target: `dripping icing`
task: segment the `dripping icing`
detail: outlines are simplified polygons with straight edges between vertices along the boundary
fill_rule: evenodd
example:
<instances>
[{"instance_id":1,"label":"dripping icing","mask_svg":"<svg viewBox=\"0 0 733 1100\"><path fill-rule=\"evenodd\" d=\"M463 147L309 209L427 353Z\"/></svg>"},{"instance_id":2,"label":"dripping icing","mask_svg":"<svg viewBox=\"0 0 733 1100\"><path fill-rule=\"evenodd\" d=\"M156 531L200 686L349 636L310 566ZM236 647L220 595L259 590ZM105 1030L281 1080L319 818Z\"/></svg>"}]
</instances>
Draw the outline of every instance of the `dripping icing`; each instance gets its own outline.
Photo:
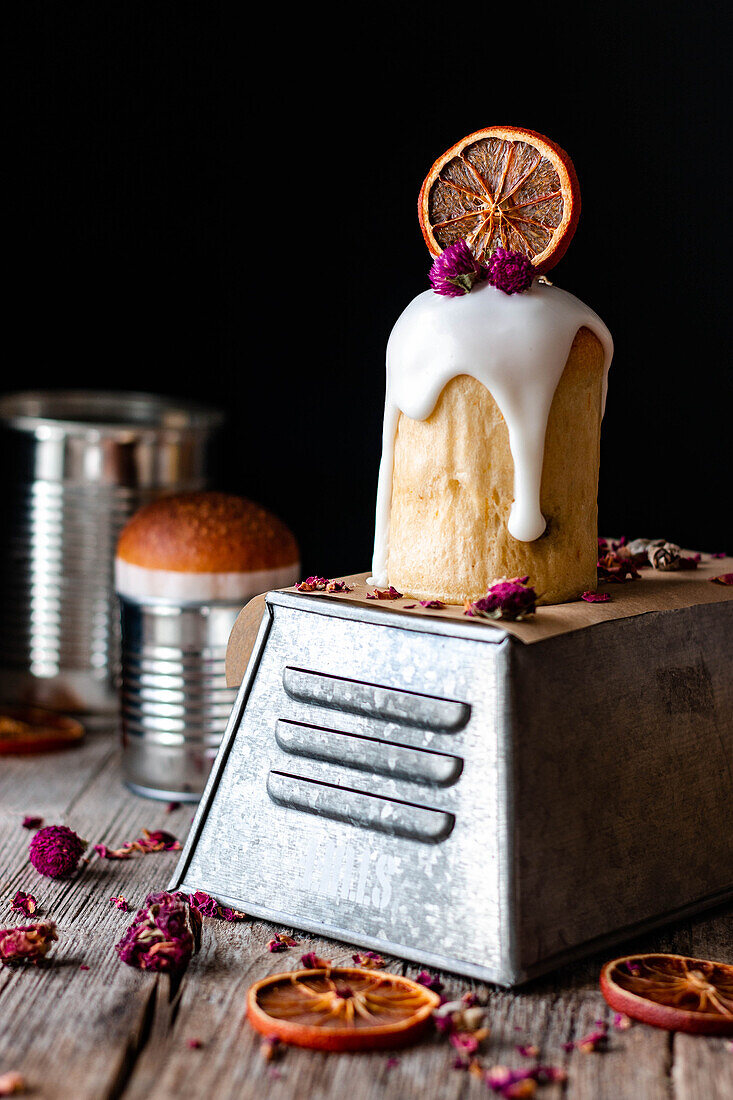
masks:
<instances>
[{"instance_id":1,"label":"dripping icing","mask_svg":"<svg viewBox=\"0 0 733 1100\"><path fill-rule=\"evenodd\" d=\"M387 347L387 374L382 453L378 483L372 584L387 585L394 444L400 412L417 421L429 418L443 389L452 378L465 374L477 379L490 391L506 423L514 466L514 499L508 523L509 532L519 541L532 542L542 534L546 525L539 506L545 436L551 404L577 331L585 326L599 338L604 350L603 407L614 343L602 319L576 297L556 287L535 281L529 291L510 296L484 282L469 293L452 298L425 291L409 304L393 328Z\"/></svg>"}]
</instances>

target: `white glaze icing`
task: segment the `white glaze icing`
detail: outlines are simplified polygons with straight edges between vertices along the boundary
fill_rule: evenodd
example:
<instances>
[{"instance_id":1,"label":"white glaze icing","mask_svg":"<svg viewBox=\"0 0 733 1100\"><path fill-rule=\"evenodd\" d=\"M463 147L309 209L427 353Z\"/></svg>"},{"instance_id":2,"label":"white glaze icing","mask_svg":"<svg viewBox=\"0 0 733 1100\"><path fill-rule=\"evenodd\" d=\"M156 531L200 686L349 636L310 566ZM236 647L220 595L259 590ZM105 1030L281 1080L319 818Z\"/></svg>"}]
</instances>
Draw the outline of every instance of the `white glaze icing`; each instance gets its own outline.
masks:
<instances>
[{"instance_id":1,"label":"white glaze icing","mask_svg":"<svg viewBox=\"0 0 733 1100\"><path fill-rule=\"evenodd\" d=\"M141 567L117 557L115 561L115 586L118 593L136 600L155 599L170 599L178 601L192 601L221 600L244 601L264 591L289 586L300 580L300 566L298 562L275 569L245 572L196 573Z\"/></svg>"},{"instance_id":2,"label":"white glaze icing","mask_svg":"<svg viewBox=\"0 0 733 1100\"><path fill-rule=\"evenodd\" d=\"M613 353L613 341L607 327L595 313L572 294L535 280L530 290L510 296L486 283L477 284L471 292L452 299L429 290L417 296L402 313L391 333L387 349L387 375L382 454L378 484L372 584L387 585L394 443L400 412L419 421L430 416L444 387L454 377L466 374L486 385L506 421L514 467L514 498L507 529L519 541L532 542L543 533L546 523L540 509L540 492L546 428L551 404L577 331L585 325L599 338L604 350L603 402L605 407L607 376Z\"/></svg>"}]
</instances>

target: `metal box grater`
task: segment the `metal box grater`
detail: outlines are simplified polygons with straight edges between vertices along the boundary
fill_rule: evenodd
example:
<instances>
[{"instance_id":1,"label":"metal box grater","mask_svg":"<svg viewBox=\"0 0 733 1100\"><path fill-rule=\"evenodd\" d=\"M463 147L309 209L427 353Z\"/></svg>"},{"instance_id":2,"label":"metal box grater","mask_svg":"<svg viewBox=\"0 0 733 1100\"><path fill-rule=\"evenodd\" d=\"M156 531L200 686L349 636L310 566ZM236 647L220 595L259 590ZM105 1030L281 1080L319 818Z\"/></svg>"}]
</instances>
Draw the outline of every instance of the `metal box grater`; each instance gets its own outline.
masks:
<instances>
[{"instance_id":1,"label":"metal box grater","mask_svg":"<svg viewBox=\"0 0 733 1100\"><path fill-rule=\"evenodd\" d=\"M224 739L171 887L207 892L254 915L510 987L602 945L733 896L733 692L730 672L733 601L650 613L598 624L529 645L480 623L406 614L300 593L272 591Z\"/></svg>"}]
</instances>

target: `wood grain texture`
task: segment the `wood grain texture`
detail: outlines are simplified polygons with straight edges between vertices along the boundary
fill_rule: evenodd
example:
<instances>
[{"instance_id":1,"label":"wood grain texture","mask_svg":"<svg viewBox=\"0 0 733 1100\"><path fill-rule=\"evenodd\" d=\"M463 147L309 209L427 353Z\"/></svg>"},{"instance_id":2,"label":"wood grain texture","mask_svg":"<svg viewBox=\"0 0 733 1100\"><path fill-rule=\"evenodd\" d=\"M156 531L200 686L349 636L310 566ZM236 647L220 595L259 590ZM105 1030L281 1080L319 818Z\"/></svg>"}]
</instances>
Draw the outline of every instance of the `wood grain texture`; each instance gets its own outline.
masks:
<instances>
[{"instance_id":1,"label":"wood grain texture","mask_svg":"<svg viewBox=\"0 0 733 1100\"><path fill-rule=\"evenodd\" d=\"M302 952L313 950L338 962L350 962L353 948L294 932L299 946L279 955L266 950L274 928L258 920L234 924L206 919L201 949L180 984L121 965L113 949L132 916L111 906L110 897L123 892L133 912L149 890L163 887L172 872L177 853L158 853L121 862L102 861L93 854L75 877L61 883L40 877L26 860L30 834L21 827L23 813L43 814L47 823L67 823L93 843L117 845L140 834L143 827L168 829L183 840L192 816L188 806L167 814L165 805L136 798L122 787L114 738L99 733L81 750L50 756L2 761L0 784L0 926L13 925L9 901L18 888L38 897L41 914L57 921L61 939L45 968L0 968L0 1073L17 1069L26 1076L34 1097L44 1100L130 1100L209 1097L280 1100L318 1100L347 1096L352 1100L472 1100L492 1095L482 1081L452 1067L454 1053L445 1040L434 1036L403 1052L329 1056L291 1048L270 1064L260 1054L260 1041L244 1021L245 994L252 980L297 964ZM733 1095L733 1053L727 1040L676 1035L639 1025L622 1032L610 1027L608 1051L589 1054L563 1048L613 1016L598 992L598 972L605 957L596 956L511 993L443 974L448 994L474 990L487 1006L491 1034L482 1046L485 1065L528 1065L516 1046L528 1042L540 1047L540 1062L565 1067L568 1081L538 1088L538 1100L729 1100ZM733 906L630 942L628 950L667 950L733 961ZM415 976L417 968L392 958L389 968ZM187 1046L191 1038L202 1042L200 1049Z\"/></svg>"}]
</instances>

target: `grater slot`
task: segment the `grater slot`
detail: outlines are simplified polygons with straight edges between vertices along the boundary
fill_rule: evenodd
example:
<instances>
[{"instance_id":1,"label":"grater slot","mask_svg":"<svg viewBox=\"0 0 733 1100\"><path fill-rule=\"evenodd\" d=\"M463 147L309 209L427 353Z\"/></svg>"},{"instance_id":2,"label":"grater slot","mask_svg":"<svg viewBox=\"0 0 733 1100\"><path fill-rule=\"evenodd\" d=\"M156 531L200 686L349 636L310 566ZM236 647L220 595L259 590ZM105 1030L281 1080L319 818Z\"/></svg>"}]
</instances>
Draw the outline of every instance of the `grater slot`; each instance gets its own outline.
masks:
<instances>
[{"instance_id":1,"label":"grater slot","mask_svg":"<svg viewBox=\"0 0 733 1100\"><path fill-rule=\"evenodd\" d=\"M281 749L290 754L331 763L407 781L435 786L451 786L458 780L463 768L463 760L455 756L338 730L281 719L276 724L276 740Z\"/></svg>"},{"instance_id":2,"label":"grater slot","mask_svg":"<svg viewBox=\"0 0 733 1100\"><path fill-rule=\"evenodd\" d=\"M336 710L398 723L441 733L453 733L465 727L469 720L471 707L465 703L340 677L294 667L286 666L283 673L283 685L288 695L295 700Z\"/></svg>"},{"instance_id":3,"label":"grater slot","mask_svg":"<svg viewBox=\"0 0 733 1100\"><path fill-rule=\"evenodd\" d=\"M453 830L455 819L452 814L431 808L384 797L355 789L346 788L283 772L272 770L268 773L267 790L272 801L282 806L392 835L430 843L438 843L446 839Z\"/></svg>"}]
</instances>

